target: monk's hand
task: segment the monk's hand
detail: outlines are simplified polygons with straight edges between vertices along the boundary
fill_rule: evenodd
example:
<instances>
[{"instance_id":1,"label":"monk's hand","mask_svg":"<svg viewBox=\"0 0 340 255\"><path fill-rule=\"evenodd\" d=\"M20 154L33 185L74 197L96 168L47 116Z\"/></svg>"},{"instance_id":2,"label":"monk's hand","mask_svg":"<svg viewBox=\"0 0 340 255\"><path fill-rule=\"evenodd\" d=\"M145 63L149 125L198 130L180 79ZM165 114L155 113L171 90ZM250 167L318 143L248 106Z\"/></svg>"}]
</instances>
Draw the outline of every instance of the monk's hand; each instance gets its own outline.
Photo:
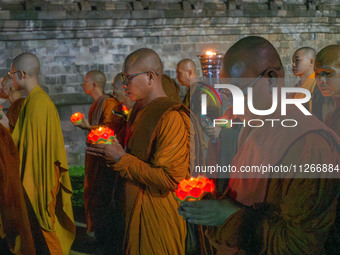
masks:
<instances>
[{"instance_id":1,"label":"monk's hand","mask_svg":"<svg viewBox=\"0 0 340 255\"><path fill-rule=\"evenodd\" d=\"M214 139L218 139L221 131L221 127L217 125L215 127L211 126L206 127L205 130L209 138Z\"/></svg>"},{"instance_id":2,"label":"monk's hand","mask_svg":"<svg viewBox=\"0 0 340 255\"><path fill-rule=\"evenodd\" d=\"M179 214L186 220L191 223L199 225L214 226L218 226L222 225L225 220L234 213L241 208L229 200L198 200L196 201L185 201L181 203L178 209Z\"/></svg>"},{"instance_id":3,"label":"monk's hand","mask_svg":"<svg viewBox=\"0 0 340 255\"><path fill-rule=\"evenodd\" d=\"M6 115L2 110L1 108L0 112L1 110L1 115L0 124L4 126L6 129L9 128L9 121Z\"/></svg>"},{"instance_id":4,"label":"monk's hand","mask_svg":"<svg viewBox=\"0 0 340 255\"><path fill-rule=\"evenodd\" d=\"M119 161L121 157L125 155L126 153L123 148L118 142L114 142L113 144L93 144L89 146L88 146L86 150L88 154L95 156L99 156L104 158L109 162L113 162L111 161L117 162Z\"/></svg>"},{"instance_id":5,"label":"monk's hand","mask_svg":"<svg viewBox=\"0 0 340 255\"><path fill-rule=\"evenodd\" d=\"M81 128L86 130L90 130L91 128L91 126L86 118L83 118L81 122L79 123L73 123L74 125Z\"/></svg>"}]
</instances>

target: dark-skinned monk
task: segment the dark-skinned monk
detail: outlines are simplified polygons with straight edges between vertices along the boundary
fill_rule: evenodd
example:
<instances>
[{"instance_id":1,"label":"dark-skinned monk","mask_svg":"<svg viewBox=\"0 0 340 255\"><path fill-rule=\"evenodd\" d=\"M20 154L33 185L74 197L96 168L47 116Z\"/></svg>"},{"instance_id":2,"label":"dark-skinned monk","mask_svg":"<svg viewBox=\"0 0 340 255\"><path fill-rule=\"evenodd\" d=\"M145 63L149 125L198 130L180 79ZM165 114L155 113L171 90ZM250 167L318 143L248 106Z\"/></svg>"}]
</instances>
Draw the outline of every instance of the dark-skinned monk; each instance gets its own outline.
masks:
<instances>
[{"instance_id":1,"label":"dark-skinned monk","mask_svg":"<svg viewBox=\"0 0 340 255\"><path fill-rule=\"evenodd\" d=\"M36 254L26 207L22 185L19 175L19 157L17 149L13 141L11 136L4 127L0 123L0 236L0 240L5 237L14 254L32 255ZM5 243L1 240L0 249L0 254L11 254L6 246L1 246ZM19 242L17 236L21 237Z\"/></svg>"},{"instance_id":2,"label":"dark-skinned monk","mask_svg":"<svg viewBox=\"0 0 340 255\"><path fill-rule=\"evenodd\" d=\"M327 126L330 127L340 138L340 45L331 45L322 49L317 55L315 65L315 73L317 85L325 98L322 110L322 119ZM340 248L340 218L339 214L340 210L340 204L338 198L337 215L336 221L333 226L326 245L326 254L335 254Z\"/></svg>"},{"instance_id":3,"label":"dark-skinned monk","mask_svg":"<svg viewBox=\"0 0 340 255\"><path fill-rule=\"evenodd\" d=\"M6 114L7 117L9 121L9 132L12 133L17 120L19 116L22 105L24 104L25 98L22 97L21 92L21 91L15 89L11 78L8 74L2 78L1 82L0 97L8 100L10 104L10 106Z\"/></svg>"},{"instance_id":4,"label":"dark-skinned monk","mask_svg":"<svg viewBox=\"0 0 340 255\"><path fill-rule=\"evenodd\" d=\"M179 212L186 219L193 223L211 226L206 234L211 243L217 250L217 254L323 254L325 240L331 226L334 222L339 188L338 179L324 178L311 178L320 176L294 173L283 173L278 175L266 173L258 175L254 172L231 173L227 189L222 199L216 200L187 201L182 203ZM287 115L282 116L279 108L268 116L258 116L251 112L245 100L245 109L244 114L236 114L241 120L260 119L268 118L275 119L294 119L298 122L297 126L288 128L280 125L265 124L261 127L253 127L246 125L242 128L239 141L239 149L232 163L239 171L245 166L255 166L266 165L277 166L323 164L331 165L335 168L340 161L340 140L335 134L314 116L306 116L294 105L287 106ZM243 90L252 86L253 98L253 108L260 110L266 110L272 107L272 87L281 88L284 84L284 72L280 58L276 50L269 41L260 37L252 36L243 38L232 46L224 56L223 71L223 84L234 84L246 94L249 90Z\"/></svg>"},{"instance_id":5,"label":"dark-skinned monk","mask_svg":"<svg viewBox=\"0 0 340 255\"><path fill-rule=\"evenodd\" d=\"M38 58L34 54L28 53L22 53L13 59L10 74L15 88L19 90L24 90L27 96L12 134L13 139L19 151L20 163L20 176L30 204L36 217L49 250L50 254L69 254L70 249L75 236L75 227L71 201L72 189L68 171L68 167L63 137L58 113L56 108L52 101L39 85L38 78L40 71L40 63Z\"/></svg>"},{"instance_id":6,"label":"dark-skinned monk","mask_svg":"<svg viewBox=\"0 0 340 255\"><path fill-rule=\"evenodd\" d=\"M85 204L86 220L88 232L94 231L96 239L100 245L104 252L105 251L115 248L118 254L120 250L122 241L115 242L118 238L122 234L116 231L114 225L117 220L113 216L114 205L112 199L115 195L119 175L109 170L102 158L85 154L85 160L84 200ZM106 77L104 73L98 70L92 70L87 73L82 86L86 94L91 96L94 101L91 106L88 114L89 120L84 118L82 122L74 125L89 131L99 127L108 127L114 130L119 141L123 141L124 137L125 123L125 119L121 116L114 113L117 112L122 112L122 105L111 95L105 94L104 90L106 83Z\"/></svg>"},{"instance_id":7,"label":"dark-skinned monk","mask_svg":"<svg viewBox=\"0 0 340 255\"><path fill-rule=\"evenodd\" d=\"M315 77L314 68L316 53L314 49L310 47L302 47L297 49L294 54L292 58L292 66L293 74L299 78L299 82L294 87L304 88L310 91L311 95L311 100L304 105L310 112L314 114L321 120L321 110L323 102L323 97L321 93L316 84ZM297 93L292 93L290 98L303 98L305 94Z\"/></svg>"},{"instance_id":8,"label":"dark-skinned monk","mask_svg":"<svg viewBox=\"0 0 340 255\"><path fill-rule=\"evenodd\" d=\"M322 114L323 120L327 126L328 126L336 132L339 137L340 135L340 45L331 45L322 49L317 55L315 69L317 84L321 92L325 98L325 102L323 106Z\"/></svg>"},{"instance_id":9,"label":"dark-skinned monk","mask_svg":"<svg viewBox=\"0 0 340 255\"><path fill-rule=\"evenodd\" d=\"M120 143L96 145L87 148L88 152L116 161L111 170L119 172L125 180L125 210L126 216L125 249L126 254L184 254L185 250L186 226L185 221L177 212L178 203L175 199L174 191L181 180L189 176L189 141L190 121L188 109L169 99L162 88L162 81L163 65L157 53L150 49L143 48L129 54L124 63L124 79L126 83L126 93L132 101L136 101L141 107L136 116L131 128L125 152Z\"/></svg>"}]
</instances>

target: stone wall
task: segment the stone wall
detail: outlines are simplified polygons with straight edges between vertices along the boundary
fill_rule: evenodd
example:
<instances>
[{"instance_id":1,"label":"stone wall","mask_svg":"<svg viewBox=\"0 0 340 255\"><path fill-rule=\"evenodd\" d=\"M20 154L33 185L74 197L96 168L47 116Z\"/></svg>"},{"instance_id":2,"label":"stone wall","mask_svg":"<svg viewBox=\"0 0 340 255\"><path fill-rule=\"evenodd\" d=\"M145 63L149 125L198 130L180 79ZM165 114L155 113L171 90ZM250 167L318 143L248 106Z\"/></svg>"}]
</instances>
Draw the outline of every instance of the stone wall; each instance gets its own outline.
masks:
<instances>
[{"instance_id":1,"label":"stone wall","mask_svg":"<svg viewBox=\"0 0 340 255\"><path fill-rule=\"evenodd\" d=\"M55 102L61 115L63 131L67 148L70 152L69 159L72 164L82 162L85 132L75 129L68 120L72 112L79 111L87 113L91 100L82 94L81 84L87 71L100 68L107 75L108 89L114 76L121 71L124 58L132 51L142 47L149 47L158 52L164 62L165 70L171 77L175 77L176 63L183 58L191 58L199 65L198 56L209 49L224 54L231 45L239 39L248 35L258 35L269 39L279 51L288 77L292 77L291 68L291 57L296 48L303 46L310 46L318 50L327 45L340 43L340 0L229 0L221 1L213 0L197 1L189 0L183 1L167 0L151 1L146 0L136 1L81 1L69 0L39 1L1 0L0 8L0 77L8 72L12 58L24 51L36 53L41 61L41 84Z\"/></svg>"}]
</instances>

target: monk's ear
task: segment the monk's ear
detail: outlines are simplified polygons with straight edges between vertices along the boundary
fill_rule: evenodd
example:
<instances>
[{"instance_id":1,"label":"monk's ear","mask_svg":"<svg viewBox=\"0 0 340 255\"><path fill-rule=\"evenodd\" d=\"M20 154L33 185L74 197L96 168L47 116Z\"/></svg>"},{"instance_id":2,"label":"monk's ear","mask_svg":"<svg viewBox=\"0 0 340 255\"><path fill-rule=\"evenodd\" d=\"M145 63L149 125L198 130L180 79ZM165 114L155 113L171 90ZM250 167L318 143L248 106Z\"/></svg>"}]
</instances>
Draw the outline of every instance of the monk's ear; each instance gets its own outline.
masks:
<instances>
[{"instance_id":1,"label":"monk's ear","mask_svg":"<svg viewBox=\"0 0 340 255\"><path fill-rule=\"evenodd\" d=\"M149 82L150 84L150 82L155 80L156 78L156 73L152 71L151 70L148 74Z\"/></svg>"},{"instance_id":2,"label":"monk's ear","mask_svg":"<svg viewBox=\"0 0 340 255\"><path fill-rule=\"evenodd\" d=\"M268 74L268 78L269 86L274 87L278 86L278 74L276 70L274 68L273 70L269 70L267 76Z\"/></svg>"},{"instance_id":3,"label":"monk's ear","mask_svg":"<svg viewBox=\"0 0 340 255\"><path fill-rule=\"evenodd\" d=\"M315 61L315 60L311 58L310 61L310 65L311 63L314 67Z\"/></svg>"},{"instance_id":4,"label":"monk's ear","mask_svg":"<svg viewBox=\"0 0 340 255\"><path fill-rule=\"evenodd\" d=\"M25 78L26 74L23 70L20 70L18 73L19 80L20 79Z\"/></svg>"}]
</instances>

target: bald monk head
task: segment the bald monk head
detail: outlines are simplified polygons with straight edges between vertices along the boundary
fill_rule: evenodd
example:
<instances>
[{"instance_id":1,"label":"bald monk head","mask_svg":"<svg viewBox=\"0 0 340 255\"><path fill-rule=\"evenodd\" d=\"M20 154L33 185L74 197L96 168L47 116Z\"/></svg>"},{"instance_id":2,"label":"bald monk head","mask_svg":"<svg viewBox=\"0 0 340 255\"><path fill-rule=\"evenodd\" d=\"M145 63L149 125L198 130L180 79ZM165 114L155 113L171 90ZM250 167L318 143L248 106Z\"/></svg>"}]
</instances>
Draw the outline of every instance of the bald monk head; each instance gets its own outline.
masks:
<instances>
[{"instance_id":1,"label":"bald monk head","mask_svg":"<svg viewBox=\"0 0 340 255\"><path fill-rule=\"evenodd\" d=\"M338 101L340 100L340 45L331 45L322 49L317 55L315 65L315 69L316 81L319 88L323 96L332 97Z\"/></svg>"},{"instance_id":2,"label":"bald monk head","mask_svg":"<svg viewBox=\"0 0 340 255\"><path fill-rule=\"evenodd\" d=\"M284 77L284 72L280 58L276 50L270 42L262 37L252 36L241 39L235 43L226 53L224 57L222 71L221 73L222 83L232 84L237 86L244 91L245 95L247 92L247 87L253 87L253 104L256 109L261 110L269 109L272 105L272 91L271 87L280 87L284 85L283 79ZM253 117L246 106L246 116Z\"/></svg>"},{"instance_id":3,"label":"bald monk head","mask_svg":"<svg viewBox=\"0 0 340 255\"><path fill-rule=\"evenodd\" d=\"M129 97L125 95L125 90L123 87L123 83L122 79L123 73L118 73L115 77L112 84L113 88L113 95L115 98L129 109L133 107L134 103L134 102L131 101Z\"/></svg>"},{"instance_id":4,"label":"bald monk head","mask_svg":"<svg viewBox=\"0 0 340 255\"><path fill-rule=\"evenodd\" d=\"M8 74L2 78L1 82L0 97L8 100L10 103L11 104L18 99L22 97L21 94L20 90L15 89L13 82L9 74Z\"/></svg>"},{"instance_id":5,"label":"bald monk head","mask_svg":"<svg viewBox=\"0 0 340 255\"><path fill-rule=\"evenodd\" d=\"M314 49L309 47L302 47L295 51L295 52L292 58L292 68L294 75L299 77L302 81L304 80L309 76L314 73L314 65L315 61L316 53Z\"/></svg>"},{"instance_id":6,"label":"bald monk head","mask_svg":"<svg viewBox=\"0 0 340 255\"><path fill-rule=\"evenodd\" d=\"M22 53L13 59L10 73L13 83L14 87L18 90L22 89L29 93L35 86L38 86L38 78L40 71L40 64L39 60L35 54L29 53Z\"/></svg>"},{"instance_id":7,"label":"bald monk head","mask_svg":"<svg viewBox=\"0 0 340 255\"><path fill-rule=\"evenodd\" d=\"M104 93L104 89L106 82L106 78L104 73L98 70L92 70L87 73L84 79L84 83L82 84L85 94L89 95L95 100L100 97Z\"/></svg>"},{"instance_id":8,"label":"bald monk head","mask_svg":"<svg viewBox=\"0 0 340 255\"><path fill-rule=\"evenodd\" d=\"M178 62L176 70L177 75L177 79L179 83L183 86L188 87L190 87L190 85L198 81L198 76L196 70L196 66L194 62L190 59L184 59L179 62Z\"/></svg>"},{"instance_id":9,"label":"bald monk head","mask_svg":"<svg viewBox=\"0 0 340 255\"><path fill-rule=\"evenodd\" d=\"M151 49L146 48L142 48L131 53L126 59L124 63L124 69L123 71L125 83L124 86L125 87L127 96L133 101L139 101L142 105L146 105L151 102L155 99L159 97L167 97L162 87L162 83L163 65L160 58L156 52Z\"/></svg>"}]
</instances>

